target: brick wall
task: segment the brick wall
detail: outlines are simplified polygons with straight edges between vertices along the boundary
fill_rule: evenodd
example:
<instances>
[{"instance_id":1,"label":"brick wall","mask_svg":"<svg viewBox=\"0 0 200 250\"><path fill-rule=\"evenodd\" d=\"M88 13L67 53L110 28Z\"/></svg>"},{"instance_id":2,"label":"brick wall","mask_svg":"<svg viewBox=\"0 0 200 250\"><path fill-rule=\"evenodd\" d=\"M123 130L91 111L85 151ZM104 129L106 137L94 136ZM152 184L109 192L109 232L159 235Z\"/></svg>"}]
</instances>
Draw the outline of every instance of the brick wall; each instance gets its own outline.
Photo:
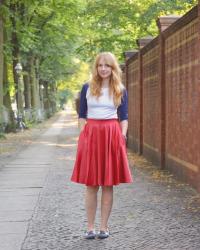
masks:
<instances>
[{"instance_id":1,"label":"brick wall","mask_svg":"<svg viewBox=\"0 0 200 250\"><path fill-rule=\"evenodd\" d=\"M129 100L129 117L128 144L130 148L137 152L141 153L159 167L168 169L174 173L179 177L192 185L200 192L200 80L199 76L200 68L200 9L198 5L188 13L174 22L172 17L163 19L158 22L160 31L160 35L155 38L133 55L126 62L126 85L128 90ZM169 27L170 22L172 23Z\"/></svg>"},{"instance_id":2,"label":"brick wall","mask_svg":"<svg viewBox=\"0 0 200 250\"><path fill-rule=\"evenodd\" d=\"M136 56L127 64L127 68L128 74L127 73L128 83L129 83L127 87L128 91L129 105L128 109L129 115L129 124L131 124L131 126L129 126L128 133L128 143L131 148L135 150L133 151L139 152L140 142L140 131L139 133L140 127L140 122L139 124L140 118L140 111L139 113L140 108L139 97L140 93L139 84L139 73L138 60L138 56Z\"/></svg>"},{"instance_id":3,"label":"brick wall","mask_svg":"<svg viewBox=\"0 0 200 250\"><path fill-rule=\"evenodd\" d=\"M168 36L166 33L165 49L166 71L165 69L166 89L166 167L188 181L200 190L200 177L199 173L200 169L200 92L198 75L199 77L199 39L198 26L199 20L196 18L185 25L185 24Z\"/></svg>"},{"instance_id":4,"label":"brick wall","mask_svg":"<svg viewBox=\"0 0 200 250\"><path fill-rule=\"evenodd\" d=\"M125 70L125 64L120 64L120 66L122 73L122 82L125 86L127 89L126 82L126 78L125 73L126 75Z\"/></svg>"},{"instance_id":5,"label":"brick wall","mask_svg":"<svg viewBox=\"0 0 200 250\"><path fill-rule=\"evenodd\" d=\"M142 58L143 62L142 66L143 68L143 154L148 157L157 164L160 164L160 154L157 153L160 151L160 131L161 127L160 122L161 122L160 115L160 96L158 76L158 71L159 57L158 59L159 46L157 42L151 41L155 44L148 50L143 52Z\"/></svg>"}]
</instances>

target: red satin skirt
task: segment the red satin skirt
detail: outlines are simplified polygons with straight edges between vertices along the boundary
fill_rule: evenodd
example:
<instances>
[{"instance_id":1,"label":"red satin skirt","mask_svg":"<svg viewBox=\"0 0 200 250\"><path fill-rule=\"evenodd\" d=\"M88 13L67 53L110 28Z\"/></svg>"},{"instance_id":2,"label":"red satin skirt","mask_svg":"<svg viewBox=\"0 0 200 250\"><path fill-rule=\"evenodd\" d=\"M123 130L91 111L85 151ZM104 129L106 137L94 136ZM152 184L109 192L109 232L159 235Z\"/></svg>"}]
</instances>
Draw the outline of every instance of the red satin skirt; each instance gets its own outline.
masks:
<instances>
[{"instance_id":1,"label":"red satin skirt","mask_svg":"<svg viewBox=\"0 0 200 250\"><path fill-rule=\"evenodd\" d=\"M116 119L103 120L87 119L87 122L83 130L79 136L76 159L71 179L71 181L78 183L84 184L88 186L110 186L117 185L121 183L130 183L133 181L132 178L128 163L126 147L126 143L121 131L120 125L118 120Z\"/></svg>"}]
</instances>

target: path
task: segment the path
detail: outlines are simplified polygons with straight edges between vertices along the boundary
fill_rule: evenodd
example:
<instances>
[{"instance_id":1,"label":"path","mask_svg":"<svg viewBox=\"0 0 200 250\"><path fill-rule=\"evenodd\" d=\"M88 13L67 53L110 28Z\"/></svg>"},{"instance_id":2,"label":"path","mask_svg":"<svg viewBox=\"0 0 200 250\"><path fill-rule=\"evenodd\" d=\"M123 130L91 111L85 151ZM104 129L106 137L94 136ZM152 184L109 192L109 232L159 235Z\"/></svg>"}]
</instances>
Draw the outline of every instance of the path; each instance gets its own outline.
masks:
<instances>
[{"instance_id":1,"label":"path","mask_svg":"<svg viewBox=\"0 0 200 250\"><path fill-rule=\"evenodd\" d=\"M93 249L104 250L108 249L139 250L159 250L163 249L170 250L200 250L200 209L198 201L199 196L193 189L172 179L151 167L139 166L132 168L134 183L130 185L125 184L115 187L113 211L110 220L111 237L105 240L94 240L90 241L83 239L82 234L85 229L84 190L84 186L69 182L75 157L78 132L75 114L71 114L70 110L61 113L58 120L49 128L13 158L8 159L0 169L0 250L77 250L81 249L86 250ZM96 217L99 218L99 209ZM154 176L159 173L160 177Z\"/></svg>"}]
</instances>

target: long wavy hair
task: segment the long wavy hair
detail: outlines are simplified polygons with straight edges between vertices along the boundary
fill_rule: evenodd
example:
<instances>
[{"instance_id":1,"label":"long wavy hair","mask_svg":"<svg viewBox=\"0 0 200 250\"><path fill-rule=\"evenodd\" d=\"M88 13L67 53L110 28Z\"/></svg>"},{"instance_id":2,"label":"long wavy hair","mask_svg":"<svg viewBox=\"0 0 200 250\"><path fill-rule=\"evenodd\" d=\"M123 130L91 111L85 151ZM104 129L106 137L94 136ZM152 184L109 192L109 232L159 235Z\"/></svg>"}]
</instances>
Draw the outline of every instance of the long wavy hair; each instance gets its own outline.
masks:
<instances>
[{"instance_id":1,"label":"long wavy hair","mask_svg":"<svg viewBox=\"0 0 200 250\"><path fill-rule=\"evenodd\" d=\"M100 59L103 59L105 63L109 65L111 68L111 73L109 85L109 90L110 96L113 96L113 99L115 106L119 106L121 102L121 99L124 87L121 81L121 77L122 73L116 58L112 53L108 52L103 52L99 54L96 57L93 67L92 73L92 77L89 83L90 85L90 92L92 96L96 96L97 98L101 96L102 78L99 76L98 71L98 66Z\"/></svg>"}]
</instances>

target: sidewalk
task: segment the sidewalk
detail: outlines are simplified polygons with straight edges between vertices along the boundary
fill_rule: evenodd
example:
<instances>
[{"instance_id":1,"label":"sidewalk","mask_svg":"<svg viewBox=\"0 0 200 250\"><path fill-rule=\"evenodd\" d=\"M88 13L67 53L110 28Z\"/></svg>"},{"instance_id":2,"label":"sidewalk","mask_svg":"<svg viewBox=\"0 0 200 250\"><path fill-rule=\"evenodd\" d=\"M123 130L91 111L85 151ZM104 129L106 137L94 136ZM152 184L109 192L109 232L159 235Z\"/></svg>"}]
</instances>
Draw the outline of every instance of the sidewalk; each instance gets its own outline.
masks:
<instances>
[{"instance_id":1,"label":"sidewalk","mask_svg":"<svg viewBox=\"0 0 200 250\"><path fill-rule=\"evenodd\" d=\"M82 236L86 225L84 205L84 186L69 182L75 157L78 132L75 114L68 110L61 113L60 117L47 129L23 146L23 150L13 152L14 157L5 158L0 155L0 249L5 250L77 250L81 249L86 250L92 249L103 250L109 249L138 250L159 250L163 249L170 250L200 250L200 196L189 186L175 180L169 173L157 170L142 158L129 153L130 164L134 180L133 184L123 184L115 187L113 211L110 220L111 237L104 240L84 240ZM98 208L97 217L97 228L98 228L100 212ZM132 162L133 156L136 164L133 169Z\"/></svg>"}]
</instances>

